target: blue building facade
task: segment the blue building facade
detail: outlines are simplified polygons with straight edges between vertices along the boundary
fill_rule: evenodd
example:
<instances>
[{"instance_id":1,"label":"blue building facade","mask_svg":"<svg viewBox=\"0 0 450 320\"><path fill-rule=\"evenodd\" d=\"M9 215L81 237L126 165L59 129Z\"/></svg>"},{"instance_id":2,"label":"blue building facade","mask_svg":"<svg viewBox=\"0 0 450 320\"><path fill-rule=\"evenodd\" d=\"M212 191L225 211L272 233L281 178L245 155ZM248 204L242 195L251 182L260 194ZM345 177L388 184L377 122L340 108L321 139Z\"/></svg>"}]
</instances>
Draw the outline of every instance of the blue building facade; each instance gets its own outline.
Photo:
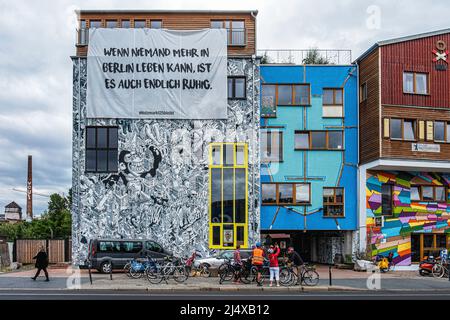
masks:
<instances>
[{"instance_id":1,"label":"blue building facade","mask_svg":"<svg viewBox=\"0 0 450 320\"><path fill-rule=\"evenodd\" d=\"M358 114L357 71L356 65L261 65L261 197L261 237L266 242L279 242L282 247L292 245L303 255L306 260L324 263L331 263L335 257L349 259L356 245L357 213Z\"/></svg>"}]
</instances>

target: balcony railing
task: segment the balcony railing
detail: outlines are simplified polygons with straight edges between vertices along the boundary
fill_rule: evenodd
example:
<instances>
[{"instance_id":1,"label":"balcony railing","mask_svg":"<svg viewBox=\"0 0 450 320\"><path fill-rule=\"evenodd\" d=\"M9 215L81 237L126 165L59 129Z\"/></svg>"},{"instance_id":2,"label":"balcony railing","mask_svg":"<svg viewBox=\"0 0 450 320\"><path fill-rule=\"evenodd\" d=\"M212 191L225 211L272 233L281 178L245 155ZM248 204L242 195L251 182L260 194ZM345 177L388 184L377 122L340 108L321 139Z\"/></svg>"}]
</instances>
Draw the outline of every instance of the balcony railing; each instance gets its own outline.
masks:
<instances>
[{"instance_id":1,"label":"balcony railing","mask_svg":"<svg viewBox=\"0 0 450 320\"><path fill-rule=\"evenodd\" d=\"M256 51L262 58L261 64L325 64L344 65L351 64L352 62L351 50L342 50L304 49L283 49L279 50L269 49L261 49Z\"/></svg>"},{"instance_id":2,"label":"balcony railing","mask_svg":"<svg viewBox=\"0 0 450 320\"><path fill-rule=\"evenodd\" d=\"M233 29L231 30L227 30L227 41L229 46L246 46L246 40L247 42L246 33L246 29ZM89 30L88 28L84 28L82 29L78 29L77 32L77 45L81 46L86 45L88 45L89 41Z\"/></svg>"}]
</instances>

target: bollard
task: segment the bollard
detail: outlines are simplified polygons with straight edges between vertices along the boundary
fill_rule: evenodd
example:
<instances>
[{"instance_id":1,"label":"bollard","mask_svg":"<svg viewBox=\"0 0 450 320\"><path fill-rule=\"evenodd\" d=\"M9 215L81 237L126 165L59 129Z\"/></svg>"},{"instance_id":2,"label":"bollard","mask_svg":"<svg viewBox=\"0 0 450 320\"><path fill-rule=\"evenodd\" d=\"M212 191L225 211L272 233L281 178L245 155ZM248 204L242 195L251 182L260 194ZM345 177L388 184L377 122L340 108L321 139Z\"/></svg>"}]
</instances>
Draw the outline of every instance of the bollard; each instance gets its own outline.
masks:
<instances>
[{"instance_id":1,"label":"bollard","mask_svg":"<svg viewBox=\"0 0 450 320\"><path fill-rule=\"evenodd\" d=\"M112 276L113 264L111 260L110 265L111 265L110 268L110 280L113 280Z\"/></svg>"},{"instance_id":2,"label":"bollard","mask_svg":"<svg viewBox=\"0 0 450 320\"><path fill-rule=\"evenodd\" d=\"M92 285L93 284L91 270L91 266L90 262L88 266L89 276L90 284Z\"/></svg>"},{"instance_id":3,"label":"bollard","mask_svg":"<svg viewBox=\"0 0 450 320\"><path fill-rule=\"evenodd\" d=\"M332 273L331 269L332 271L332 267L330 264L329 269L329 286L332 286Z\"/></svg>"}]
</instances>

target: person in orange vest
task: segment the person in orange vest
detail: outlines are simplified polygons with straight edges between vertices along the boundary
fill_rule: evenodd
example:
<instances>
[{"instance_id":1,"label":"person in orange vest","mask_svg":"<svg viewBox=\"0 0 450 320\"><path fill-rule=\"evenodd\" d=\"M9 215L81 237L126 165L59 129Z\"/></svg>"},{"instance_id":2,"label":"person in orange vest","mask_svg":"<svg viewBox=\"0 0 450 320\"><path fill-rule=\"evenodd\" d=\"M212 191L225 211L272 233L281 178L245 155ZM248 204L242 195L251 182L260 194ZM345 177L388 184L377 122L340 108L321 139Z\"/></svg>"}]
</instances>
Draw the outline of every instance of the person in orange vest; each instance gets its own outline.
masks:
<instances>
[{"instance_id":1,"label":"person in orange vest","mask_svg":"<svg viewBox=\"0 0 450 320\"><path fill-rule=\"evenodd\" d=\"M257 241L256 246L257 247L253 250L252 257L252 265L256 267L257 271L257 284L258 286L262 286L261 279L261 270L263 266L264 262L264 251L261 247L261 243Z\"/></svg>"}]
</instances>

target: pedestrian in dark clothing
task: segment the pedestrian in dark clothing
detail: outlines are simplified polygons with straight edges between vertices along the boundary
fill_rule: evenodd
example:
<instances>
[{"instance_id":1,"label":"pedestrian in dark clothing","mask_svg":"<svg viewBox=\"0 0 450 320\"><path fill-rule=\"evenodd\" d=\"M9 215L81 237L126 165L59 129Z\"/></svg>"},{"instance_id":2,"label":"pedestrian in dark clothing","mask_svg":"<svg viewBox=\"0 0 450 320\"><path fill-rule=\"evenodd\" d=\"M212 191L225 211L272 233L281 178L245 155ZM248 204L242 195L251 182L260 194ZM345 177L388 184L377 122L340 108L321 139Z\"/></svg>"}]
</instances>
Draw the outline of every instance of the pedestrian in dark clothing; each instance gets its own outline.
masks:
<instances>
[{"instance_id":1,"label":"pedestrian in dark clothing","mask_svg":"<svg viewBox=\"0 0 450 320\"><path fill-rule=\"evenodd\" d=\"M289 247L288 250L288 259L291 264L292 262L293 267L293 271L296 275L297 276L297 280L296 285L299 285L301 282L300 265L301 267L304 263L304 262L299 253L296 252L293 247Z\"/></svg>"},{"instance_id":2,"label":"pedestrian in dark clothing","mask_svg":"<svg viewBox=\"0 0 450 320\"><path fill-rule=\"evenodd\" d=\"M38 277L42 269L43 270L46 277L45 281L49 281L49 278L47 270L48 264L48 256L46 252L45 253L45 248L42 246L39 251L35 257L32 258L36 260L35 267L37 268L37 272L35 276L31 278L34 280Z\"/></svg>"}]
</instances>

